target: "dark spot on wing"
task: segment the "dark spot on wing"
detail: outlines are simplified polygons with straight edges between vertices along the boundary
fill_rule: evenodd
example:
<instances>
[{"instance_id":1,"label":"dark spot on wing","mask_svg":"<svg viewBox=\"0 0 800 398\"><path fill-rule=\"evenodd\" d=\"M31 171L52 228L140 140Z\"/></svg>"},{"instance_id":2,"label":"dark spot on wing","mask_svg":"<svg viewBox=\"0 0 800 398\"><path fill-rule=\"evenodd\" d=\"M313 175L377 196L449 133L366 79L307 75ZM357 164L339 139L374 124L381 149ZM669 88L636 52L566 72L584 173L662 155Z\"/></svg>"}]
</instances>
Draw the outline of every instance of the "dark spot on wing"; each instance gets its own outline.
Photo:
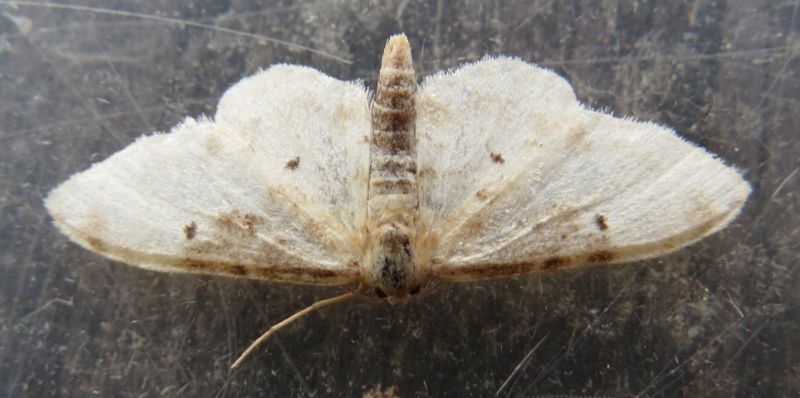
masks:
<instances>
[{"instance_id":1,"label":"dark spot on wing","mask_svg":"<svg viewBox=\"0 0 800 398\"><path fill-rule=\"evenodd\" d=\"M299 167L300 163L300 159L299 156L295 156L294 158L290 160L286 163L285 168L291 170L295 170Z\"/></svg>"},{"instance_id":2,"label":"dark spot on wing","mask_svg":"<svg viewBox=\"0 0 800 398\"><path fill-rule=\"evenodd\" d=\"M252 213L247 213L243 215L237 210L233 210L229 212L221 213L217 216L217 222L221 228L231 231L240 231L245 233L250 236L254 236L258 226L263 225L265 221L263 217Z\"/></svg>"},{"instance_id":3,"label":"dark spot on wing","mask_svg":"<svg viewBox=\"0 0 800 398\"><path fill-rule=\"evenodd\" d=\"M232 227L236 226L237 221L240 217L238 209L232 211L218 214L217 221L220 225L227 227Z\"/></svg>"},{"instance_id":4,"label":"dark spot on wing","mask_svg":"<svg viewBox=\"0 0 800 398\"><path fill-rule=\"evenodd\" d=\"M595 221L598 227L601 231L605 231L609 228L607 220L605 216L600 214L599 214L595 216Z\"/></svg>"},{"instance_id":5,"label":"dark spot on wing","mask_svg":"<svg viewBox=\"0 0 800 398\"><path fill-rule=\"evenodd\" d=\"M231 265L227 267L226 266L227 271L231 274L239 276L244 276L248 274L247 268L241 265Z\"/></svg>"},{"instance_id":6,"label":"dark spot on wing","mask_svg":"<svg viewBox=\"0 0 800 398\"><path fill-rule=\"evenodd\" d=\"M247 230L251 235L255 233L255 227L264 223L264 219L256 214L248 213L243 217L243 221L244 225Z\"/></svg>"},{"instance_id":7,"label":"dark spot on wing","mask_svg":"<svg viewBox=\"0 0 800 398\"><path fill-rule=\"evenodd\" d=\"M106 251L106 247L105 243L101 240L95 237L91 236L87 236L86 238L89 245L93 250L100 252L102 252Z\"/></svg>"},{"instance_id":8,"label":"dark spot on wing","mask_svg":"<svg viewBox=\"0 0 800 398\"><path fill-rule=\"evenodd\" d=\"M182 266L190 269L199 270L204 270L211 269L211 268L208 263L196 260L190 259L186 259L182 262Z\"/></svg>"},{"instance_id":9,"label":"dark spot on wing","mask_svg":"<svg viewBox=\"0 0 800 398\"><path fill-rule=\"evenodd\" d=\"M476 197L481 200L485 200L488 199L488 196L485 188L483 188L476 192Z\"/></svg>"},{"instance_id":10,"label":"dark spot on wing","mask_svg":"<svg viewBox=\"0 0 800 398\"><path fill-rule=\"evenodd\" d=\"M197 226L195 222L193 221L189 224L184 226L183 229L184 234L187 240L189 240L193 239L196 235L197 230Z\"/></svg>"},{"instance_id":11,"label":"dark spot on wing","mask_svg":"<svg viewBox=\"0 0 800 398\"><path fill-rule=\"evenodd\" d=\"M499 164L503 164L505 161L505 160L502 155L503 154L493 152L490 154L492 161Z\"/></svg>"},{"instance_id":12,"label":"dark spot on wing","mask_svg":"<svg viewBox=\"0 0 800 398\"><path fill-rule=\"evenodd\" d=\"M103 236L107 234L107 220L96 214L88 214L88 224L80 229L83 231L84 238L92 250L99 252L108 252L109 246L97 236ZM64 223L61 220L59 224Z\"/></svg>"},{"instance_id":13,"label":"dark spot on wing","mask_svg":"<svg viewBox=\"0 0 800 398\"><path fill-rule=\"evenodd\" d=\"M606 250L602 250L593 253L588 256L587 259L589 263L599 264L611 262L615 257L614 253Z\"/></svg>"},{"instance_id":14,"label":"dark spot on wing","mask_svg":"<svg viewBox=\"0 0 800 398\"><path fill-rule=\"evenodd\" d=\"M553 257L544 261L542 269L547 271L551 270L555 270L563 267L569 265L569 259L562 257Z\"/></svg>"}]
</instances>

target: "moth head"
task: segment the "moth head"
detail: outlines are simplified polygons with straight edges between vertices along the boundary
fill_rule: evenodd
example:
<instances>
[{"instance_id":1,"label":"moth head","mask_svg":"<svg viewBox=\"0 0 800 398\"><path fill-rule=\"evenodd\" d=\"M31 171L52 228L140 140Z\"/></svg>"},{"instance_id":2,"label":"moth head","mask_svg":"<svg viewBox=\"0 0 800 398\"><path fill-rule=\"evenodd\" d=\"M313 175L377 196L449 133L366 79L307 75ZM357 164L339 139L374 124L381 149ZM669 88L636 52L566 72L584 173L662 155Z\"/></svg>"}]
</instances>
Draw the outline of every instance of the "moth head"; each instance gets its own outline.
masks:
<instances>
[{"instance_id":1,"label":"moth head","mask_svg":"<svg viewBox=\"0 0 800 398\"><path fill-rule=\"evenodd\" d=\"M376 294L379 298L384 298L390 303L400 303L406 301L420 290L420 283L418 279L415 253L409 235L396 228L385 228L381 233L371 254L369 262L369 273L372 279L369 284L375 288Z\"/></svg>"}]
</instances>

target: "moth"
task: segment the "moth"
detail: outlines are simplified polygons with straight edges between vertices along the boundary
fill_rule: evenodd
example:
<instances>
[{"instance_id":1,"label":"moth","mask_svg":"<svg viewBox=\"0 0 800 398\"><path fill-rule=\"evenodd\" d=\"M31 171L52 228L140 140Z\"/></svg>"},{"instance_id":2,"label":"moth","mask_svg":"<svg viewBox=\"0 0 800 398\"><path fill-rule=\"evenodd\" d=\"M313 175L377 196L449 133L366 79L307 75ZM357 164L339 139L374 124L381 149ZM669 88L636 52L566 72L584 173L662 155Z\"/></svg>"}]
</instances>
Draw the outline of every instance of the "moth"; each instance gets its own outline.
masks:
<instances>
[{"instance_id":1,"label":"moth","mask_svg":"<svg viewBox=\"0 0 800 398\"><path fill-rule=\"evenodd\" d=\"M431 76L417 85L408 38L402 34L388 38L374 95L359 82L342 82L306 66L276 65L243 79L224 93L214 118L186 119L168 133L145 136L114 155L67 180L49 194L45 204L56 224L71 240L105 257L150 270L213 274L301 284L358 286L346 294L316 303L269 329L234 363L234 367L275 331L311 311L364 295L370 287L383 302L399 303L442 282L463 282L582 266L630 262L674 251L725 227L740 211L751 189L737 171L701 148L685 141L668 128L594 111L580 104L568 82L553 72L511 57L491 57Z\"/></svg>"}]
</instances>

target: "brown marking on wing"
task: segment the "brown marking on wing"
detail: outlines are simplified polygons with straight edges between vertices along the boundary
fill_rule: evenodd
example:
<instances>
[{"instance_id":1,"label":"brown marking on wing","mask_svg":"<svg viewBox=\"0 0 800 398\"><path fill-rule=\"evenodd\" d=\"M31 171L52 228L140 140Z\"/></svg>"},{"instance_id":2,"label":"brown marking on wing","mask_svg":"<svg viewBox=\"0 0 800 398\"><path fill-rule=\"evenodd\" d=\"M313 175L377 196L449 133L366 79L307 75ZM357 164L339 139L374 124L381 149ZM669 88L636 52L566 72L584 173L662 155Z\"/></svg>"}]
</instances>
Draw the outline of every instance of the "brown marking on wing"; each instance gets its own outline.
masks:
<instances>
[{"instance_id":1,"label":"brown marking on wing","mask_svg":"<svg viewBox=\"0 0 800 398\"><path fill-rule=\"evenodd\" d=\"M94 213L90 213L87 218L87 222L83 229L84 231L88 231L88 233L85 240L92 250L99 252L106 252L108 249L104 241L97 237L106 235L107 225L106 219Z\"/></svg>"},{"instance_id":2,"label":"brown marking on wing","mask_svg":"<svg viewBox=\"0 0 800 398\"><path fill-rule=\"evenodd\" d=\"M232 211L221 213L218 215L216 220L219 225L230 228L233 227L238 227L237 222L240 218L239 211L237 210L232 210Z\"/></svg>"},{"instance_id":3,"label":"brown marking on wing","mask_svg":"<svg viewBox=\"0 0 800 398\"><path fill-rule=\"evenodd\" d=\"M527 272L529 270L537 268L535 263L520 263L518 264L481 264L468 266L458 270L454 270L453 272L461 273L465 272L479 279L488 279L504 277Z\"/></svg>"},{"instance_id":4,"label":"brown marking on wing","mask_svg":"<svg viewBox=\"0 0 800 398\"><path fill-rule=\"evenodd\" d=\"M227 234L218 242L207 240L193 239L181 255L175 255L141 252L107 242L95 237L97 231L71 228L67 225L61 226L72 239L86 247L113 260L151 270L173 272L185 272L244 277L289 283L323 285L344 284L360 280L357 263L348 268L351 272L337 272L329 269L308 267L308 264L296 263L290 259L288 263L274 263L267 254L275 248L265 243L257 251L265 254L263 261L233 251L236 245Z\"/></svg>"},{"instance_id":5,"label":"brown marking on wing","mask_svg":"<svg viewBox=\"0 0 800 398\"><path fill-rule=\"evenodd\" d=\"M197 230L197 226L195 222L191 220L190 224L184 226L183 229L184 234L186 239L189 240L193 239L196 235Z\"/></svg>"},{"instance_id":6,"label":"brown marking on wing","mask_svg":"<svg viewBox=\"0 0 800 398\"><path fill-rule=\"evenodd\" d=\"M499 153L491 152L490 156L493 162L499 164L501 164L505 163L505 160L503 156Z\"/></svg>"},{"instance_id":7,"label":"brown marking on wing","mask_svg":"<svg viewBox=\"0 0 800 398\"><path fill-rule=\"evenodd\" d=\"M276 267L266 267L262 268L255 268L255 275L267 279L276 279L277 276L292 275L306 275L317 279L321 279L335 277L336 275L333 271L320 268L306 268L298 269L300 268Z\"/></svg>"},{"instance_id":8,"label":"brown marking on wing","mask_svg":"<svg viewBox=\"0 0 800 398\"><path fill-rule=\"evenodd\" d=\"M603 231L607 230L609 227L606 217L604 215L598 214L595 218L595 222L600 230Z\"/></svg>"},{"instance_id":9,"label":"brown marking on wing","mask_svg":"<svg viewBox=\"0 0 800 398\"><path fill-rule=\"evenodd\" d=\"M250 213L244 214L243 221L244 225L248 232L251 236L255 234L255 229L256 227L264 224L264 218L260 216Z\"/></svg>"},{"instance_id":10,"label":"brown marking on wing","mask_svg":"<svg viewBox=\"0 0 800 398\"><path fill-rule=\"evenodd\" d=\"M571 257L557 256L553 256L542 262L530 261L512 264L496 263L473 264L448 268L439 268L436 275L443 280L462 281L500 278L540 271L554 271L568 267L575 263Z\"/></svg>"},{"instance_id":11,"label":"brown marking on wing","mask_svg":"<svg viewBox=\"0 0 800 398\"><path fill-rule=\"evenodd\" d=\"M269 264L269 258L266 254L276 249L264 241L256 252L264 253L263 265L258 258L244 257L232 249L237 245L229 239L232 237L223 234L215 241L205 240L197 241L190 246L186 247L184 258L178 260L178 267L187 268L195 272L226 275L287 282L292 283L313 283L327 279L332 279L338 276L335 272L327 269L288 264L278 265Z\"/></svg>"},{"instance_id":12,"label":"brown marking on wing","mask_svg":"<svg viewBox=\"0 0 800 398\"><path fill-rule=\"evenodd\" d=\"M608 263L614 260L616 256L613 252L606 250L601 250L596 252L592 253L587 256L587 262L591 264L599 264Z\"/></svg>"},{"instance_id":13,"label":"brown marking on wing","mask_svg":"<svg viewBox=\"0 0 800 398\"><path fill-rule=\"evenodd\" d=\"M679 234L667 237L661 240L632 246L615 248L615 251L610 250L606 239L600 238L596 250L584 256L576 255L568 258L569 266L579 266L602 265L636 261L666 254L685 246L700 236L704 236L716 227L724 220L730 217L730 213L723 213ZM488 264L482 263L463 265L444 266L441 260L433 260L428 263L434 268L432 274L444 281L466 281L497 278L519 274L544 270L545 266L534 262L529 262L517 264ZM731 208L730 212L738 211L741 202Z\"/></svg>"},{"instance_id":14,"label":"brown marking on wing","mask_svg":"<svg viewBox=\"0 0 800 398\"><path fill-rule=\"evenodd\" d=\"M206 260L186 258L180 261L179 266L199 272L229 275L241 277L250 276L256 278L261 278L269 280L287 280L286 276L308 277L312 279L323 279L336 277L336 273L330 270L321 268L306 268L283 266L263 266L247 265L210 260ZM303 282L302 278L298 278L297 282Z\"/></svg>"},{"instance_id":15,"label":"brown marking on wing","mask_svg":"<svg viewBox=\"0 0 800 398\"><path fill-rule=\"evenodd\" d=\"M488 198L487 188L483 188L478 191L475 194L478 199L483 200L487 200Z\"/></svg>"},{"instance_id":16,"label":"brown marking on wing","mask_svg":"<svg viewBox=\"0 0 800 398\"><path fill-rule=\"evenodd\" d=\"M300 164L300 160L299 156L296 156L290 160L286 163L285 168L289 170L297 170Z\"/></svg>"},{"instance_id":17,"label":"brown marking on wing","mask_svg":"<svg viewBox=\"0 0 800 398\"><path fill-rule=\"evenodd\" d=\"M197 271L209 270L210 266L209 268L205 263L191 259L183 259L185 260L180 263L180 267L181 266Z\"/></svg>"},{"instance_id":18,"label":"brown marking on wing","mask_svg":"<svg viewBox=\"0 0 800 398\"><path fill-rule=\"evenodd\" d=\"M570 263L570 259L566 257L551 257L544 261L542 269L546 271L554 270L568 266Z\"/></svg>"},{"instance_id":19,"label":"brown marking on wing","mask_svg":"<svg viewBox=\"0 0 800 398\"><path fill-rule=\"evenodd\" d=\"M105 243L100 239L94 236L87 236L86 239L87 243L91 248L91 249L101 253L107 251L107 247Z\"/></svg>"},{"instance_id":20,"label":"brown marking on wing","mask_svg":"<svg viewBox=\"0 0 800 398\"><path fill-rule=\"evenodd\" d=\"M251 237L255 236L256 228L264 224L265 221L263 217L252 213L247 213L243 215L237 210L232 210L232 211L221 213L217 216L216 221L219 227L230 232L236 231L244 233Z\"/></svg>"},{"instance_id":21,"label":"brown marking on wing","mask_svg":"<svg viewBox=\"0 0 800 398\"><path fill-rule=\"evenodd\" d=\"M599 250L582 258L555 254L541 262L532 260L516 263L479 263L443 268L439 268L437 274L447 281L449 276L453 276L452 280L475 280L499 278L541 271L553 271L577 265L593 265L608 264L617 259L617 254L607 250ZM558 250L547 250L556 252Z\"/></svg>"},{"instance_id":22,"label":"brown marking on wing","mask_svg":"<svg viewBox=\"0 0 800 398\"><path fill-rule=\"evenodd\" d=\"M231 274L239 276L245 276L249 273L248 272L247 268L241 265L230 265L226 267L227 271Z\"/></svg>"}]
</instances>

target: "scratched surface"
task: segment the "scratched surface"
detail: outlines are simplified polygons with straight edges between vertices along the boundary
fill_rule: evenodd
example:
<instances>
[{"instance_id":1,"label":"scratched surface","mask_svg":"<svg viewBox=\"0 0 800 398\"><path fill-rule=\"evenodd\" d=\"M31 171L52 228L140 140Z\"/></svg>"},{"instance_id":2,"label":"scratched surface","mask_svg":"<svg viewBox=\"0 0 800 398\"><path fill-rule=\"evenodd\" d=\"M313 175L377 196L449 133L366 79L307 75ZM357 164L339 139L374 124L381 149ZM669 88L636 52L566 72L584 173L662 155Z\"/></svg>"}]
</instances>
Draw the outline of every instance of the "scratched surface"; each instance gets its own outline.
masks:
<instances>
[{"instance_id":1,"label":"scratched surface","mask_svg":"<svg viewBox=\"0 0 800 398\"><path fill-rule=\"evenodd\" d=\"M556 394L586 396L796 396L800 391L800 290L798 284L800 154L800 77L797 1L654 1L585 7L549 1L390 2L378 8L368 1L309 2L302 5L243 0L232 6L219 1L99 1L75 0L70 7L0 3L0 396L358 396L375 386L396 387L398 396L529 396ZM411 39L418 77L480 57L485 53L503 53L542 63L568 77L580 98L592 106L668 125L740 168L755 190L741 217L725 231L670 256L628 265L558 272L497 281L447 286L420 301L397 307L355 301L314 314L280 332L234 373L227 369L234 358L268 326L313 301L341 293L340 289L291 286L233 279L152 273L113 263L71 244L53 228L42 206L43 197L57 182L126 146L142 133L166 130L184 117L211 114L222 91L240 78L278 61L310 65L339 78L376 82L380 52L389 34L404 30Z\"/></svg>"}]
</instances>

